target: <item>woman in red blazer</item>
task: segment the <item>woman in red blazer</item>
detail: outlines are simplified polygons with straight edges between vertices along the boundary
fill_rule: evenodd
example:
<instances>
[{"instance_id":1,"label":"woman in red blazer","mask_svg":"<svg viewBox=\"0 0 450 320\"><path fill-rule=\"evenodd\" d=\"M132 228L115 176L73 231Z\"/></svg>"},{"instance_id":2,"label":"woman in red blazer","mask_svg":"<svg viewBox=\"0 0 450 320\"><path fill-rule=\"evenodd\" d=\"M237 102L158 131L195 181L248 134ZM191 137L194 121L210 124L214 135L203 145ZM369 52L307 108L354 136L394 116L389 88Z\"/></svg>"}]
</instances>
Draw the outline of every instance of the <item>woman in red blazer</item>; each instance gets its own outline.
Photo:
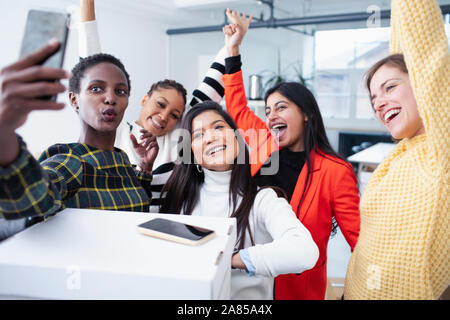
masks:
<instances>
[{"instance_id":1,"label":"woman in red blazer","mask_svg":"<svg viewBox=\"0 0 450 320\"><path fill-rule=\"evenodd\" d=\"M299 219L309 230L320 251L318 262L313 269L301 273L278 276L275 280L275 299L325 299L327 276L326 267L328 242L335 219L352 251L356 244L360 228L359 199L356 178L351 166L333 151L328 141L320 112L315 98L307 88L297 83L282 83L269 90L265 98L267 119L265 123L248 108L243 82L239 50L239 46L251 20L235 12L227 11L228 18L235 24L224 26L225 40L229 56L226 60L226 71L223 77L227 110L236 122L251 150L252 174L260 185L274 185L282 188L286 193L293 209Z\"/></svg>"}]
</instances>

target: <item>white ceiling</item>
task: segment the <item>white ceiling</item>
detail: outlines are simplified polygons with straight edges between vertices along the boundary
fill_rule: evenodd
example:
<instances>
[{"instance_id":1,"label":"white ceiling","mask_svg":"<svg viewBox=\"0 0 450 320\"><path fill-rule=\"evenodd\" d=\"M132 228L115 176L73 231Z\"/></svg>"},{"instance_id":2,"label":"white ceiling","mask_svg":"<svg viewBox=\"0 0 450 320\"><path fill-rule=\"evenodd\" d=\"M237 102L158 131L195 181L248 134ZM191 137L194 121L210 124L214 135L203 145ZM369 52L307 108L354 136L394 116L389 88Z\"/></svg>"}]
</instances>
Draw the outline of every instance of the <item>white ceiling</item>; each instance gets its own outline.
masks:
<instances>
[{"instance_id":1,"label":"white ceiling","mask_svg":"<svg viewBox=\"0 0 450 320\"><path fill-rule=\"evenodd\" d=\"M214 10L218 9L223 10L228 7L238 10L246 9L255 11L255 13L261 10L261 8L268 8L264 5L258 4L259 0L125 0L96 0L96 4L114 4L123 7L131 7L146 11L161 11L179 9L175 11L188 11L192 12L197 11ZM316 12L320 14L320 11L327 12L334 11L342 13L365 11L366 8L371 5L376 5L382 8L389 8L391 0L274 0L276 13L287 15L296 16L306 14L309 12ZM438 0L439 4L450 4L450 0Z\"/></svg>"},{"instance_id":2,"label":"white ceiling","mask_svg":"<svg viewBox=\"0 0 450 320\"><path fill-rule=\"evenodd\" d=\"M171 28L213 25L221 24L225 21L224 12L227 7L232 9L251 14L258 18L263 14L265 19L269 18L270 11L267 5L260 4L258 0L96 0L96 5L99 9L107 7L109 9L144 16L149 15L154 19L158 19L163 21ZM389 9L390 4L390 0L274 0L275 7L274 14L276 18L289 18L296 17L357 12L365 12L370 5L378 5L382 10ZM75 5L79 5L79 0L65 0L65 2ZM450 0L438 0L440 5L446 4L450 4ZM40 0L42 1L51 1L53 0Z\"/></svg>"}]
</instances>

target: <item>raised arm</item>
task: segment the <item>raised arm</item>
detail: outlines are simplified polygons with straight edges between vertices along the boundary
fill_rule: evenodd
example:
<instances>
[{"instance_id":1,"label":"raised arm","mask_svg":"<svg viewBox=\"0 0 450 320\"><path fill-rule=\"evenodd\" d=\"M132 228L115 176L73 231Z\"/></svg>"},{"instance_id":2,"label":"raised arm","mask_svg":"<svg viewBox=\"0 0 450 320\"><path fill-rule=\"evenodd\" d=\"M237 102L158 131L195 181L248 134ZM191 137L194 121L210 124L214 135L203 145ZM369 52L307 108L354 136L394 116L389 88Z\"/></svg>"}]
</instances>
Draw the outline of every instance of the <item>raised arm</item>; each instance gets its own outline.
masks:
<instances>
[{"instance_id":1,"label":"raised arm","mask_svg":"<svg viewBox=\"0 0 450 320\"><path fill-rule=\"evenodd\" d=\"M252 19L251 15L247 20L246 13L232 12L228 8L226 13L232 24L224 26L223 31L225 38L225 46L227 50L227 55L224 79L226 96L225 94L227 111L233 118L236 122L239 128L245 131L253 129L267 129L265 123L249 109L245 94L245 90L242 75L240 53L240 46Z\"/></svg>"},{"instance_id":2,"label":"raised arm","mask_svg":"<svg viewBox=\"0 0 450 320\"><path fill-rule=\"evenodd\" d=\"M197 89L195 89L193 93L193 97L190 103L190 107L192 107L196 104L203 101L211 100L219 103L222 99L224 95L224 87L223 76L225 73L225 58L231 55L229 53L230 46L224 45L214 59L202 82ZM227 10L227 16L232 19L233 22L236 18L236 13L231 13L229 8ZM251 17L248 21L248 25L251 21Z\"/></svg>"},{"instance_id":3,"label":"raised arm","mask_svg":"<svg viewBox=\"0 0 450 320\"><path fill-rule=\"evenodd\" d=\"M225 86L225 93L226 107L228 112L232 117L241 131L241 134L250 148L251 175L255 175L270 156L278 147L264 121L257 116L249 108L247 102L242 74L239 47L251 22L252 16L247 19L245 14L241 14L237 12L232 12L228 9L227 14L233 24L224 27L223 31L225 35L225 43L229 57L225 59L225 74L223 78Z\"/></svg>"},{"instance_id":4,"label":"raised arm","mask_svg":"<svg viewBox=\"0 0 450 320\"><path fill-rule=\"evenodd\" d=\"M450 58L447 39L445 33L443 18L437 0L392 0L391 5L391 24L392 30L390 47L391 53L403 53L414 93L425 128L430 153L437 156L437 163L448 175L450 171L450 162L449 158L450 150L450 135L448 123L450 88Z\"/></svg>"},{"instance_id":5,"label":"raised arm","mask_svg":"<svg viewBox=\"0 0 450 320\"><path fill-rule=\"evenodd\" d=\"M224 95L224 84L222 78L225 71L225 59L227 54L225 46L220 49L220 50L215 57L202 81L199 85L193 92L193 96L189 104L189 107L192 107L201 102L211 100L220 103Z\"/></svg>"},{"instance_id":6,"label":"raised arm","mask_svg":"<svg viewBox=\"0 0 450 320\"><path fill-rule=\"evenodd\" d=\"M101 52L100 40L99 39L97 23L95 19L95 0L80 0L80 9L81 13L79 26L78 29L78 34L79 54L80 58L84 58L90 55L96 54Z\"/></svg>"},{"instance_id":7,"label":"raised arm","mask_svg":"<svg viewBox=\"0 0 450 320\"><path fill-rule=\"evenodd\" d=\"M95 18L95 0L80 0L80 14L81 12L80 18L80 22L85 22L97 20Z\"/></svg>"}]
</instances>

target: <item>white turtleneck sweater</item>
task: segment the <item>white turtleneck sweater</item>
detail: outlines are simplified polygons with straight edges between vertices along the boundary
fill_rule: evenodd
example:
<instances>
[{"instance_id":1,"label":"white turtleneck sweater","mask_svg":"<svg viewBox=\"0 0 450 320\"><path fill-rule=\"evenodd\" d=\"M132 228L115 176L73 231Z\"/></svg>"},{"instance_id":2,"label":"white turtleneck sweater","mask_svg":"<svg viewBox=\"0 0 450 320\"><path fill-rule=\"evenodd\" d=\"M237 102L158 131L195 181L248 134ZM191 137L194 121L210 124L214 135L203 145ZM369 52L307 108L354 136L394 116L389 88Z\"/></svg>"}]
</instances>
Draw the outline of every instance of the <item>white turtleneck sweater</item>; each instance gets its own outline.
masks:
<instances>
[{"instance_id":1,"label":"white turtleneck sweater","mask_svg":"<svg viewBox=\"0 0 450 320\"><path fill-rule=\"evenodd\" d=\"M231 279L231 299L273 299L273 279L279 274L300 273L314 266L319 256L319 251L309 232L296 217L289 204L284 198L279 198L273 189L267 188L259 191L256 196L249 220L251 232L256 246L252 246L248 232L245 239L245 246L252 264L255 268L255 276L249 276L245 270L233 269ZM229 190L231 175L231 171L217 172L204 169L205 181L201 187L199 201L191 215L223 217L229 217L232 213L233 206L229 201Z\"/></svg>"}]
</instances>

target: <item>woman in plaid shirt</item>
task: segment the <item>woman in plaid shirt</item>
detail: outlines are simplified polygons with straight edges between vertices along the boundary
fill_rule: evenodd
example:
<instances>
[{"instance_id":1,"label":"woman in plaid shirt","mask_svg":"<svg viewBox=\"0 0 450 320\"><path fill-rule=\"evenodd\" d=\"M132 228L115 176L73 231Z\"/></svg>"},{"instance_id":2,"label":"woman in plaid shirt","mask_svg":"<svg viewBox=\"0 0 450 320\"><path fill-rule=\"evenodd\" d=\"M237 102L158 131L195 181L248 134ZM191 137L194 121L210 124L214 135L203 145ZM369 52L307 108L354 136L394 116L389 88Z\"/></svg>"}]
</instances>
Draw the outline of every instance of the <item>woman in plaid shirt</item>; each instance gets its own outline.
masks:
<instances>
[{"instance_id":1,"label":"woman in plaid shirt","mask_svg":"<svg viewBox=\"0 0 450 320\"><path fill-rule=\"evenodd\" d=\"M7 219L16 219L24 217L37 217L41 219L54 214L67 207L113 210L138 211L148 211L151 197L150 185L152 180L152 168L158 149L155 137L150 133L142 130L141 144L135 143L134 148L140 157L139 172L132 167L126 153L114 147L116 131L127 107L130 90L130 82L128 74L120 61L112 56L105 54L98 54L83 59L74 67L69 84L69 94L70 102L80 116L81 130L79 141L75 143L54 145L44 151L38 162L33 157L20 137L15 133L16 129L25 123L28 113L34 110L58 110L63 108L65 104L42 99L42 95L55 95L67 89L59 82L49 82L45 79L54 79L58 80L71 77L66 71L39 66L39 62L43 61L58 50L60 43L50 42L41 50L3 69L0 74L0 146L0 217Z\"/></svg>"}]
</instances>

